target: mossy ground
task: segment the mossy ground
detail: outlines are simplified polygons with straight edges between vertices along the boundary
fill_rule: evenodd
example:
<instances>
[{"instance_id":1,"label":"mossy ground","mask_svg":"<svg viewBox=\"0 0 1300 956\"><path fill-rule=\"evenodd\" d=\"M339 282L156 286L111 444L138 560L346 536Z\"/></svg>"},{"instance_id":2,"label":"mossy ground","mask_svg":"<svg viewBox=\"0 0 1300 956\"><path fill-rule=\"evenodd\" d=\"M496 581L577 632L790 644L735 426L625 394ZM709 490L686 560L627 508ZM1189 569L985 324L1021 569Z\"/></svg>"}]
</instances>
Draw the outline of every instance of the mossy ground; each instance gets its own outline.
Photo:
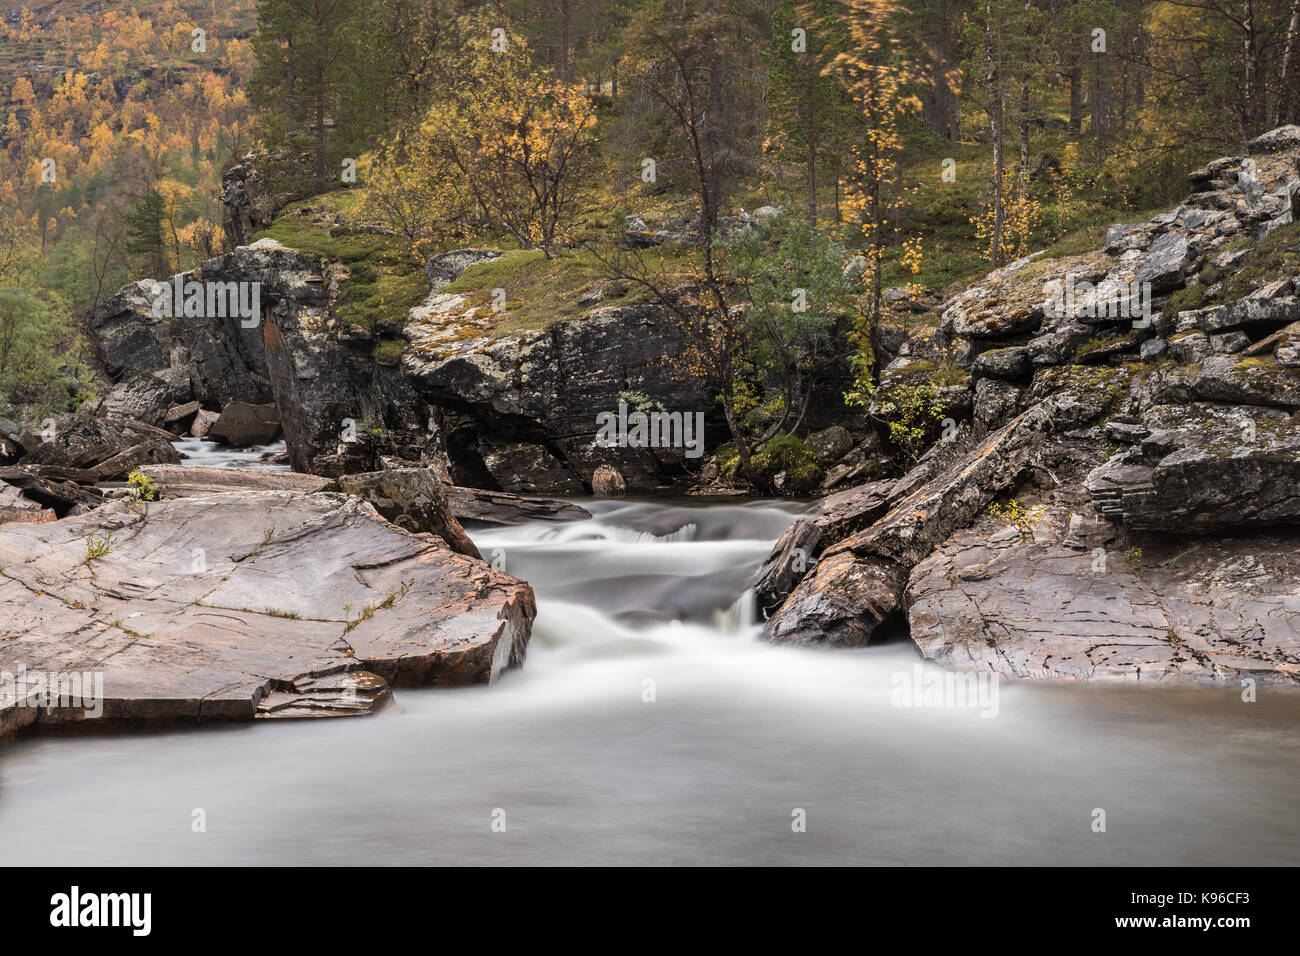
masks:
<instances>
[{"instance_id":1,"label":"mossy ground","mask_svg":"<svg viewBox=\"0 0 1300 956\"><path fill-rule=\"evenodd\" d=\"M1242 261L1228 270L1220 270L1211 265L1205 267L1198 279L1204 287L1219 283L1218 291L1203 304L1216 305L1235 301L1259 287L1275 279L1300 275L1300 222L1294 222L1275 229L1260 242L1241 246L1250 249Z\"/></svg>"},{"instance_id":2,"label":"mossy ground","mask_svg":"<svg viewBox=\"0 0 1300 956\"><path fill-rule=\"evenodd\" d=\"M505 290L505 306L493 328L494 334L505 335L545 328L553 323L568 320L600 307L642 303L652 300L649 291L635 283L610 279L607 267L590 251L581 248L561 251L549 260L540 250L514 250L505 252L500 258L472 265L442 291L465 295L472 305L490 309L495 289ZM690 260L689 252L679 244L669 243L644 251L644 264L662 275L685 278ZM580 305L579 298L603 286L605 294L596 302Z\"/></svg>"},{"instance_id":3,"label":"mossy ground","mask_svg":"<svg viewBox=\"0 0 1300 956\"><path fill-rule=\"evenodd\" d=\"M367 328L386 323L399 325L408 310L423 300L429 289L422 262L412 254L404 237L367 234L333 235L330 224L313 222L313 217L298 214L301 209L315 210L320 207L347 215L360 197L354 190L339 190L290 205L268 229L258 234L256 238L271 238L289 247L345 265L351 275L343 284L335 308L335 316L342 326L355 324Z\"/></svg>"}]
</instances>

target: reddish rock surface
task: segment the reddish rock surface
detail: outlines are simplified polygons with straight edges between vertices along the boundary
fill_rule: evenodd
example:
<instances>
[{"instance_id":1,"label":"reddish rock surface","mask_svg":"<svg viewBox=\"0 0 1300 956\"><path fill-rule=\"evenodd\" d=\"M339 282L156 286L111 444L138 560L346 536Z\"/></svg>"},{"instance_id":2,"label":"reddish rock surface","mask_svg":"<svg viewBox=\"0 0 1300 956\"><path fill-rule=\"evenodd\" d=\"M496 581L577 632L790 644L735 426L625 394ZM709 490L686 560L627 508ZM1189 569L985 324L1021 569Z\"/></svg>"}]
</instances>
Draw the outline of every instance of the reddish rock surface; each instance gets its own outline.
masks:
<instances>
[{"instance_id":1,"label":"reddish rock surface","mask_svg":"<svg viewBox=\"0 0 1300 956\"><path fill-rule=\"evenodd\" d=\"M45 524L0 525L0 673L38 675L102 673L104 710L95 727L369 713L388 695L390 686L486 683L522 661L536 607L530 586L453 551L433 535L410 533L382 519L368 503L341 495L243 491L137 504L119 500L87 514ZM0 690L0 733L34 723L88 722L85 706L29 706L36 690L11 679ZM91 558L95 543L107 552Z\"/></svg>"}]
</instances>

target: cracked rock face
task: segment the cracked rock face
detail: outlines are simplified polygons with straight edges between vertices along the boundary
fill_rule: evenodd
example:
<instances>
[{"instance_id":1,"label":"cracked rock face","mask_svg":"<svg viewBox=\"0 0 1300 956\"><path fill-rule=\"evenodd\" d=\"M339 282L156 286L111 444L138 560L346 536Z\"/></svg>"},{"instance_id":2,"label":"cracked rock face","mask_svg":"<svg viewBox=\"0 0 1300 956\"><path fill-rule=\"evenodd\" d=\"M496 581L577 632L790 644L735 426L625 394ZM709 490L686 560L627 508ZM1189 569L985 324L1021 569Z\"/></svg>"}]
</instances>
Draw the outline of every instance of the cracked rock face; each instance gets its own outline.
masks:
<instances>
[{"instance_id":1,"label":"cracked rock face","mask_svg":"<svg viewBox=\"0 0 1300 956\"><path fill-rule=\"evenodd\" d=\"M1297 535L1271 534L1257 537L1201 539L1195 543L1152 542L1142 551L1111 548L1102 561L1095 550L1069 539L1071 520L1065 509L1053 509L1036 522L1030 541L987 518L969 530L958 533L913 570L906 596L913 639L925 657L961 669L985 669L1020 678L1231 681L1245 676L1282 684L1300 681L1300 564Z\"/></svg>"},{"instance_id":2,"label":"cracked rock face","mask_svg":"<svg viewBox=\"0 0 1300 956\"><path fill-rule=\"evenodd\" d=\"M246 493L205 495L132 506L121 500L81 516L45 524L6 524L0 532L0 670L11 675L102 674L102 720L123 725L369 713L388 695L390 685L452 685L488 682L522 661L535 608L531 588L425 535L409 533L381 519L370 504L338 494ZM0 731L9 732L35 721L53 724L88 720L87 708L39 698L39 687L12 680L0 688Z\"/></svg>"},{"instance_id":3,"label":"cracked rock face","mask_svg":"<svg viewBox=\"0 0 1300 956\"><path fill-rule=\"evenodd\" d=\"M1086 486L1097 512L1134 528L1165 530L1184 533L1207 532L1235 527L1300 521L1300 431L1284 411L1256 406L1225 406L1200 403L1187 406L1161 405L1149 409L1142 417L1144 436L1131 448L1116 455L1088 475Z\"/></svg>"}]
</instances>

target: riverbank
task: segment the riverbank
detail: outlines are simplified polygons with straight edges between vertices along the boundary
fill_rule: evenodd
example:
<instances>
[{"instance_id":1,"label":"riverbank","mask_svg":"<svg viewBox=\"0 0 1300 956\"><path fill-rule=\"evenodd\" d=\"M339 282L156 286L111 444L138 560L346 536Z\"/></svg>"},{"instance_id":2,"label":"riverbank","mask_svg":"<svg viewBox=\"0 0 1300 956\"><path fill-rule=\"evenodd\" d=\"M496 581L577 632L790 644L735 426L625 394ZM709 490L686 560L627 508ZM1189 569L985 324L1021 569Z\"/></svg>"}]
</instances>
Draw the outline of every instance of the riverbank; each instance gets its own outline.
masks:
<instances>
[{"instance_id":1,"label":"riverbank","mask_svg":"<svg viewBox=\"0 0 1300 956\"><path fill-rule=\"evenodd\" d=\"M1267 688L1247 704L1237 688L1064 685L998 680L995 717L979 706L894 705L917 674L944 674L903 641L837 651L771 646L736 618L737 583L752 574L795 509L788 505L601 502L592 521L470 530L485 558L501 548L507 571L527 575L539 599L528 664L487 688L398 691L392 704L371 719L75 738L31 737L0 748L0 861L216 865L482 863L611 864L690 863L1294 865L1300 861L1300 830L1291 812L1300 761L1300 695ZM1091 830L1097 808L1107 811L1107 832ZM796 809L806 811L807 832L792 832ZM196 809L205 810L206 833L190 829ZM496 810L504 811L505 833L492 830Z\"/></svg>"}]
</instances>

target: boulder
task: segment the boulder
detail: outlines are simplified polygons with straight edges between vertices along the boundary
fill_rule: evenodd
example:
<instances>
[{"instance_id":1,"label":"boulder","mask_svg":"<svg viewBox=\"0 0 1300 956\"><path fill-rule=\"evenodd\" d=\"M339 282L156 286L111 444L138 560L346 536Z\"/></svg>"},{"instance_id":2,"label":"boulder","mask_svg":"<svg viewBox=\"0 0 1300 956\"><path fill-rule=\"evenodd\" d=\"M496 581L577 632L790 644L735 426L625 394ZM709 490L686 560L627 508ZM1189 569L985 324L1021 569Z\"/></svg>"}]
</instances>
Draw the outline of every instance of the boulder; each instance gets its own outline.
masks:
<instances>
[{"instance_id":1,"label":"boulder","mask_svg":"<svg viewBox=\"0 0 1300 956\"><path fill-rule=\"evenodd\" d=\"M167 429L179 434L183 434L193 420L202 409L200 403L196 401L191 401L182 404L173 406L164 414L162 423Z\"/></svg>"},{"instance_id":2,"label":"boulder","mask_svg":"<svg viewBox=\"0 0 1300 956\"><path fill-rule=\"evenodd\" d=\"M45 432L47 440L38 444L35 439L29 440L32 450L19 463L25 465L82 470L104 469L92 480L107 480L121 473L122 467L145 462L179 462L181 457L170 444L173 436L161 429L136 421L118 418L98 418L83 414L56 417L51 430Z\"/></svg>"},{"instance_id":3,"label":"boulder","mask_svg":"<svg viewBox=\"0 0 1300 956\"><path fill-rule=\"evenodd\" d=\"M437 291L454 281L466 268L487 261L500 258L500 253L494 251L479 249L461 249L438 254L429 259L425 265L425 273L432 291Z\"/></svg>"},{"instance_id":4,"label":"boulder","mask_svg":"<svg viewBox=\"0 0 1300 956\"><path fill-rule=\"evenodd\" d=\"M626 494L627 490L626 483L621 473L610 465L601 465L594 471L592 479L592 488L594 494L606 497L616 497Z\"/></svg>"},{"instance_id":5,"label":"boulder","mask_svg":"<svg viewBox=\"0 0 1300 956\"><path fill-rule=\"evenodd\" d=\"M59 517L83 513L99 507L103 502L103 497L99 490L83 486L96 480L94 472L35 465L19 465L0 468L0 481L20 490L25 498L51 510ZM0 554L0 564L4 560Z\"/></svg>"},{"instance_id":6,"label":"boulder","mask_svg":"<svg viewBox=\"0 0 1300 956\"><path fill-rule=\"evenodd\" d=\"M1179 288L1184 282L1184 273L1194 259L1194 251L1186 235L1168 231L1152 242L1134 279L1136 283L1150 282L1153 295Z\"/></svg>"},{"instance_id":7,"label":"boulder","mask_svg":"<svg viewBox=\"0 0 1300 956\"><path fill-rule=\"evenodd\" d=\"M1300 147L1300 126L1292 125L1284 125L1259 135L1248 142L1247 147L1252 154L1275 152Z\"/></svg>"},{"instance_id":8,"label":"boulder","mask_svg":"<svg viewBox=\"0 0 1300 956\"><path fill-rule=\"evenodd\" d=\"M99 403L98 414L108 417L122 417L155 426L163 426L168 411L174 404L174 394L171 386L155 375L134 373L115 384Z\"/></svg>"},{"instance_id":9,"label":"boulder","mask_svg":"<svg viewBox=\"0 0 1300 956\"><path fill-rule=\"evenodd\" d=\"M988 350L978 355L972 367L972 376L976 378L994 378L1012 381L1026 380L1031 372L1031 361L1028 348L1022 345Z\"/></svg>"},{"instance_id":10,"label":"boulder","mask_svg":"<svg viewBox=\"0 0 1300 956\"><path fill-rule=\"evenodd\" d=\"M56 520L56 515L54 511L27 497L19 488L4 482L0 482L0 524L11 522L43 522Z\"/></svg>"},{"instance_id":11,"label":"boulder","mask_svg":"<svg viewBox=\"0 0 1300 956\"><path fill-rule=\"evenodd\" d=\"M207 436L211 428L220 418L220 412L201 409L196 414L189 430L191 436L197 438L203 438Z\"/></svg>"},{"instance_id":12,"label":"boulder","mask_svg":"<svg viewBox=\"0 0 1300 956\"><path fill-rule=\"evenodd\" d=\"M991 429L996 428L1017 414L1020 410L1023 397L1023 390L1012 383L990 378L979 379L976 385L973 406L973 414L976 421Z\"/></svg>"},{"instance_id":13,"label":"boulder","mask_svg":"<svg viewBox=\"0 0 1300 956\"><path fill-rule=\"evenodd\" d=\"M1285 411L1269 408L1198 403L1186 406L1164 404L1150 409L1141 417L1144 434L1137 445L1114 456L1087 476L1086 487L1099 514L1134 528L1186 533L1207 533L1230 528L1300 522L1300 430Z\"/></svg>"},{"instance_id":14,"label":"boulder","mask_svg":"<svg viewBox=\"0 0 1300 956\"><path fill-rule=\"evenodd\" d=\"M449 507L444 488L432 468L402 468L340 477L329 484L325 490L359 497L373 505L381 516L412 532L428 532L438 536L457 552L476 558L482 557Z\"/></svg>"},{"instance_id":15,"label":"boulder","mask_svg":"<svg viewBox=\"0 0 1300 956\"><path fill-rule=\"evenodd\" d=\"M993 533L995 522L987 517L971 529L958 532L913 570L906 593L911 638L926 658L962 670L991 670L1013 678L1142 682L1182 680L1236 683L1242 678L1293 684L1300 681L1300 630L1294 626L1294 594L1300 582L1300 537L1278 531L1254 538L1212 537L1189 549L1183 544L1144 537L1140 549L1071 540L1072 517L1064 507L1049 509L1036 524L1032 539Z\"/></svg>"},{"instance_id":16,"label":"boulder","mask_svg":"<svg viewBox=\"0 0 1300 956\"><path fill-rule=\"evenodd\" d=\"M494 449L483 456L484 464L501 489L509 493L584 494L585 489L580 479L543 445L527 442L521 442Z\"/></svg>"},{"instance_id":17,"label":"boulder","mask_svg":"<svg viewBox=\"0 0 1300 956\"><path fill-rule=\"evenodd\" d=\"M869 526L888 510L888 493L893 485L893 481L879 481L823 497L810 517L796 519L779 540L756 574L753 583L757 606L765 618L784 601L800 580L817 565L817 558L824 549Z\"/></svg>"},{"instance_id":18,"label":"boulder","mask_svg":"<svg viewBox=\"0 0 1300 956\"><path fill-rule=\"evenodd\" d=\"M1066 322L1054 326L1030 340L1026 348L1027 354L1034 368L1063 364L1071 358L1079 347L1090 340L1094 334L1094 330L1085 325L1075 322Z\"/></svg>"},{"instance_id":19,"label":"boulder","mask_svg":"<svg viewBox=\"0 0 1300 956\"><path fill-rule=\"evenodd\" d=\"M1300 369L1284 367L1275 360L1267 358L1242 358L1237 355L1213 355L1202 360L1200 370L1191 383L1192 390L1199 399L1230 404L1253 404L1295 409L1300 407Z\"/></svg>"},{"instance_id":20,"label":"boulder","mask_svg":"<svg viewBox=\"0 0 1300 956\"><path fill-rule=\"evenodd\" d=\"M835 462L840 460L852 450L854 446L853 438L847 430L841 426L836 425L809 435L805 441L810 450L821 459L827 462Z\"/></svg>"},{"instance_id":21,"label":"boulder","mask_svg":"<svg viewBox=\"0 0 1300 956\"><path fill-rule=\"evenodd\" d=\"M216 492L257 491L279 491L306 494L324 490L330 483L328 479L316 476L254 468L227 468L178 465L148 465L141 468L142 473L154 480L159 497L176 498Z\"/></svg>"},{"instance_id":22,"label":"boulder","mask_svg":"<svg viewBox=\"0 0 1300 956\"><path fill-rule=\"evenodd\" d=\"M899 499L898 494L907 489L906 479L890 489L887 513L869 526L824 549L815 569L805 577L769 619L763 631L764 638L777 643L852 645L867 643L881 623L900 609L909 570L955 530L968 525L1000 491L1012 485L1030 464L1042 434L1051 428L1056 403L1044 400L983 441L970 445L929 479Z\"/></svg>"},{"instance_id":23,"label":"boulder","mask_svg":"<svg viewBox=\"0 0 1300 956\"><path fill-rule=\"evenodd\" d=\"M374 710L394 685L453 685L489 682L523 659L535 606L531 588L445 546L430 536L409 533L379 518L371 505L345 495L264 492L208 495L144 504L113 502L87 515L51 523L0 526L0 552L6 559L0 585L0 669L16 674L101 674L103 696L92 703L34 699L22 687L0 704L0 728L102 721L102 725L135 727L161 724L363 714Z\"/></svg>"},{"instance_id":24,"label":"boulder","mask_svg":"<svg viewBox=\"0 0 1300 956\"><path fill-rule=\"evenodd\" d=\"M1198 327L1207 334L1292 322L1300 318L1300 298L1290 294L1260 294L1261 291L1230 303L1184 313L1195 320ZM1290 289L1292 280L1286 279L1284 288Z\"/></svg>"},{"instance_id":25,"label":"boulder","mask_svg":"<svg viewBox=\"0 0 1300 956\"><path fill-rule=\"evenodd\" d=\"M177 463L183 458L170 442L156 436L152 436L131 446L95 466L93 470L96 481L116 481L125 479L130 473L143 465Z\"/></svg>"},{"instance_id":26,"label":"boulder","mask_svg":"<svg viewBox=\"0 0 1300 956\"><path fill-rule=\"evenodd\" d=\"M274 405L254 405L243 402L232 402L224 407L217 421L208 428L207 435L222 440L232 447L244 447L269 444L279 434L281 425L279 412Z\"/></svg>"}]
</instances>

